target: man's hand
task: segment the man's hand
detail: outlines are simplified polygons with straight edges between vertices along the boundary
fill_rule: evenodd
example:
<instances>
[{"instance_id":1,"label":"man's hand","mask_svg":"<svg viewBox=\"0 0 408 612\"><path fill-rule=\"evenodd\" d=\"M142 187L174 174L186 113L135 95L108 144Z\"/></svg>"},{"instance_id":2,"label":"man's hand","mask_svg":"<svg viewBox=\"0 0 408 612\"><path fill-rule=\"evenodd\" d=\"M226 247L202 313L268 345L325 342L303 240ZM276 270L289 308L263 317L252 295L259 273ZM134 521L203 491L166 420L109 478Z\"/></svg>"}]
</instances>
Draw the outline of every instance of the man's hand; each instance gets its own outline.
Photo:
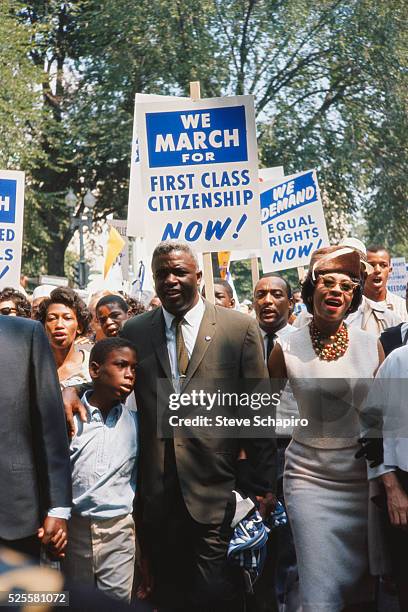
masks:
<instances>
[{"instance_id":1,"label":"man's hand","mask_svg":"<svg viewBox=\"0 0 408 612\"><path fill-rule=\"evenodd\" d=\"M149 569L149 567L147 559L142 557L140 566L141 572L141 583L137 590L136 595L138 599L143 600L147 599L151 594L153 587L153 579Z\"/></svg>"},{"instance_id":2,"label":"man's hand","mask_svg":"<svg viewBox=\"0 0 408 612\"><path fill-rule=\"evenodd\" d=\"M387 497L387 505L390 522L393 526L407 528L408 524L408 497L399 482L395 473L391 472L383 475L381 478L384 484Z\"/></svg>"},{"instance_id":3,"label":"man's hand","mask_svg":"<svg viewBox=\"0 0 408 612\"><path fill-rule=\"evenodd\" d=\"M267 492L264 497L256 497L259 504L259 511L261 515L262 519L266 520L275 509L277 502L276 496L272 492Z\"/></svg>"},{"instance_id":4,"label":"man's hand","mask_svg":"<svg viewBox=\"0 0 408 612\"><path fill-rule=\"evenodd\" d=\"M87 413L86 409L80 400L76 390L74 387L68 387L63 390L62 395L63 397L65 414L67 423L68 433L70 437L73 437L75 433L74 414L79 413L81 421L86 422L87 420Z\"/></svg>"},{"instance_id":5,"label":"man's hand","mask_svg":"<svg viewBox=\"0 0 408 612\"><path fill-rule=\"evenodd\" d=\"M66 547L68 539L67 536L67 521L63 519L47 516L45 519L42 527L38 529L37 535L40 540L41 538L41 543L47 547L51 554L57 558L61 558L65 557L65 553L63 552Z\"/></svg>"}]
</instances>

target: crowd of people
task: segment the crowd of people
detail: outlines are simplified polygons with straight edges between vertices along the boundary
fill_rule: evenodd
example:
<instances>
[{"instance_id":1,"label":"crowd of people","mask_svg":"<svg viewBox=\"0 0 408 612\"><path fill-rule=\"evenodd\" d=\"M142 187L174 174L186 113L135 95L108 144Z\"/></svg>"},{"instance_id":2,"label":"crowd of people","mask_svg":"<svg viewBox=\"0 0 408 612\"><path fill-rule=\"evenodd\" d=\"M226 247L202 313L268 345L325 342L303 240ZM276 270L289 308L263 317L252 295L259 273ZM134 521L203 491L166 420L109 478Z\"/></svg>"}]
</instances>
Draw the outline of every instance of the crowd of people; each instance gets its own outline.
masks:
<instances>
[{"instance_id":1,"label":"crowd of people","mask_svg":"<svg viewBox=\"0 0 408 612\"><path fill-rule=\"evenodd\" d=\"M0 456L0 483L8 498L0 506L0 553L10 549L30 556L59 572L70 590L87 587L90 601L94 592L112 599L109 607L181 612L278 612L375 612L380 578L395 586L402 611L407 610L408 449L403 435L381 436L389 408L401 411L402 393L390 392L390 381L408 379L408 304L386 288L392 259L383 245L366 246L352 238L339 244L314 251L300 289L295 292L280 274L264 275L254 286L251 314L239 313L231 286L223 279L214 279L215 306L205 299L196 255L182 242L161 242L151 256L156 295L146 307L127 295L102 292L89 298L88 306L71 287L38 287L30 300L16 288L0 290L0 355L2 452ZM187 395L205 380L206 391L217 391L223 379L231 384L269 379L270 390L279 392L278 417L298 417L309 426L278 426L265 435L218 436L204 426L189 436L159 434L159 408L173 392ZM249 534L263 522L270 534L259 556ZM249 550L252 567L244 553L231 562L231 546ZM279 506L285 509L289 522L273 523ZM375 382L388 382L387 390L373 392Z\"/></svg>"}]
</instances>

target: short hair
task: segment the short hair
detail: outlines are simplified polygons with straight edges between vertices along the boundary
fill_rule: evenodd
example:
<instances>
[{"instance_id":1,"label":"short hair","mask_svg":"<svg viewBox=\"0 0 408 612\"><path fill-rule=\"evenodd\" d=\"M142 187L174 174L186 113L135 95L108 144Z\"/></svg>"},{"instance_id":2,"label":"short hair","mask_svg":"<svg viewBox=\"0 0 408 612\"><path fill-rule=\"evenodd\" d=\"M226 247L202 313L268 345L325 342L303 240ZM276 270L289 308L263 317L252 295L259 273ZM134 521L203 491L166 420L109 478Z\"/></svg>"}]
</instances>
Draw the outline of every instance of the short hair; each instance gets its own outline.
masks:
<instances>
[{"instance_id":1,"label":"short hair","mask_svg":"<svg viewBox=\"0 0 408 612\"><path fill-rule=\"evenodd\" d=\"M288 299L292 299L292 289L290 283L284 277L280 275L275 273L270 273L272 274L267 274L262 276L259 280L261 280L267 278L277 278L281 279L284 283L286 287L286 290ZM255 289L254 292L255 294Z\"/></svg>"},{"instance_id":2,"label":"short hair","mask_svg":"<svg viewBox=\"0 0 408 612\"><path fill-rule=\"evenodd\" d=\"M130 296L126 295L124 297L130 311L130 315L131 317L136 316L140 314L143 314L147 310L143 303L139 300Z\"/></svg>"},{"instance_id":3,"label":"short hair","mask_svg":"<svg viewBox=\"0 0 408 612\"><path fill-rule=\"evenodd\" d=\"M42 324L45 325L48 308L53 304L63 304L71 309L75 312L82 335L87 335L92 317L92 316L85 303L74 290L68 287L56 287L51 293L49 297L44 299L40 304L36 316L37 320L41 321Z\"/></svg>"},{"instance_id":4,"label":"short hair","mask_svg":"<svg viewBox=\"0 0 408 612\"><path fill-rule=\"evenodd\" d=\"M366 249L367 253L369 252L376 253L380 251L384 251L386 252L388 256L390 261L391 261L391 256L388 250L384 245L378 244L370 244Z\"/></svg>"},{"instance_id":5,"label":"short hair","mask_svg":"<svg viewBox=\"0 0 408 612\"><path fill-rule=\"evenodd\" d=\"M196 269L199 270L199 265L197 257L195 253L187 243L180 241L161 241L155 248L152 255L152 265L155 258L163 255L167 255L176 251L180 251L186 253L191 256L194 261L196 265Z\"/></svg>"},{"instance_id":6,"label":"short hair","mask_svg":"<svg viewBox=\"0 0 408 612\"><path fill-rule=\"evenodd\" d=\"M12 301L16 308L17 312L17 316L26 318L30 318L31 314L31 307L30 303L24 295L24 294L18 291L11 287L6 287L0 291L0 301Z\"/></svg>"},{"instance_id":7,"label":"short hair","mask_svg":"<svg viewBox=\"0 0 408 612\"><path fill-rule=\"evenodd\" d=\"M89 363L95 362L100 365L105 363L110 353L111 353L115 350L118 350L124 348L128 348L132 350L136 353L136 348L134 344L130 341L124 338L118 337L113 337L109 338L105 338L95 343L91 351L89 359Z\"/></svg>"},{"instance_id":8,"label":"short hair","mask_svg":"<svg viewBox=\"0 0 408 612\"><path fill-rule=\"evenodd\" d=\"M214 278L213 284L215 285L219 285L225 288L226 291L230 299L233 299L233 291L231 286L228 282L227 280L220 278Z\"/></svg>"},{"instance_id":9,"label":"short hair","mask_svg":"<svg viewBox=\"0 0 408 612\"><path fill-rule=\"evenodd\" d=\"M97 303L95 309L95 314L99 308L106 305L115 304L126 314L129 309L129 305L121 296L114 294L108 295L102 297Z\"/></svg>"}]
</instances>

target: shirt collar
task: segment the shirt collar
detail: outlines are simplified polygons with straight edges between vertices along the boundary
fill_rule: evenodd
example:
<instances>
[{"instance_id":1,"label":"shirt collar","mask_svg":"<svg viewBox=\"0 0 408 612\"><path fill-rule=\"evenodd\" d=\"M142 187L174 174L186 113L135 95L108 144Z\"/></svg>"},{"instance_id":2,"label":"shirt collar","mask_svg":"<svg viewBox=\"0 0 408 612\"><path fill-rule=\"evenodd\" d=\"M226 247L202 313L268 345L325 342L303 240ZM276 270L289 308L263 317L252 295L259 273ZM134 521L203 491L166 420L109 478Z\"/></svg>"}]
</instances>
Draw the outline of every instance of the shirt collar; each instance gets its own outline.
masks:
<instances>
[{"instance_id":1,"label":"shirt collar","mask_svg":"<svg viewBox=\"0 0 408 612\"><path fill-rule=\"evenodd\" d=\"M281 328L277 331L276 332L272 332L275 336L279 338L281 335L285 333L287 327L289 327L289 324L287 324ZM268 334L268 332L267 332L261 328L260 328L263 338L265 338Z\"/></svg>"},{"instance_id":2,"label":"shirt collar","mask_svg":"<svg viewBox=\"0 0 408 612\"><path fill-rule=\"evenodd\" d=\"M97 415L101 415L100 409L94 406L89 403L88 398L92 392L91 390L85 392L81 400L85 407L88 413L90 421ZM110 414L114 413L117 418L119 418L122 412L123 404L119 402L119 403L113 406L109 413Z\"/></svg>"},{"instance_id":3,"label":"shirt collar","mask_svg":"<svg viewBox=\"0 0 408 612\"><path fill-rule=\"evenodd\" d=\"M372 310L383 313L387 311L387 307L386 302L385 300L378 302L376 302L364 296L366 303L370 306ZM362 304L363 306L363 301Z\"/></svg>"},{"instance_id":4,"label":"shirt collar","mask_svg":"<svg viewBox=\"0 0 408 612\"><path fill-rule=\"evenodd\" d=\"M200 297L196 305L191 308L184 316L184 319L189 326L194 327L200 324L204 313L205 307L203 299ZM162 307L166 328L170 330L173 321L175 316L167 311L164 307Z\"/></svg>"}]
</instances>

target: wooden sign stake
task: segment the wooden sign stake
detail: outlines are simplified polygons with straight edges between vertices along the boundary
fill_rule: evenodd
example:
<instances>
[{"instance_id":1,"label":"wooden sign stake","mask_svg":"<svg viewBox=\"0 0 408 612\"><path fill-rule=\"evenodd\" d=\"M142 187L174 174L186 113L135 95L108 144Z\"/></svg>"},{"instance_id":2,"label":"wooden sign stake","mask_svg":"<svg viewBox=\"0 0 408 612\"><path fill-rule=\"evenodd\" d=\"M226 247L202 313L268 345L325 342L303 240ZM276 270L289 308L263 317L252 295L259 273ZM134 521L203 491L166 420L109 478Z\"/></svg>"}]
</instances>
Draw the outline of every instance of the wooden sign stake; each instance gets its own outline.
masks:
<instances>
[{"instance_id":1,"label":"wooden sign stake","mask_svg":"<svg viewBox=\"0 0 408 612\"><path fill-rule=\"evenodd\" d=\"M214 288L213 273L213 268L212 263L211 252L204 252L203 255L203 279L205 287L205 292L206 298L210 303L215 304ZM201 99L200 85L200 81L194 81L190 83L190 96L193 101Z\"/></svg>"},{"instance_id":2,"label":"wooden sign stake","mask_svg":"<svg viewBox=\"0 0 408 612\"><path fill-rule=\"evenodd\" d=\"M254 294L255 286L259 279L259 274L258 257L253 257L249 260L251 261L251 265L252 285L252 291Z\"/></svg>"}]
</instances>

